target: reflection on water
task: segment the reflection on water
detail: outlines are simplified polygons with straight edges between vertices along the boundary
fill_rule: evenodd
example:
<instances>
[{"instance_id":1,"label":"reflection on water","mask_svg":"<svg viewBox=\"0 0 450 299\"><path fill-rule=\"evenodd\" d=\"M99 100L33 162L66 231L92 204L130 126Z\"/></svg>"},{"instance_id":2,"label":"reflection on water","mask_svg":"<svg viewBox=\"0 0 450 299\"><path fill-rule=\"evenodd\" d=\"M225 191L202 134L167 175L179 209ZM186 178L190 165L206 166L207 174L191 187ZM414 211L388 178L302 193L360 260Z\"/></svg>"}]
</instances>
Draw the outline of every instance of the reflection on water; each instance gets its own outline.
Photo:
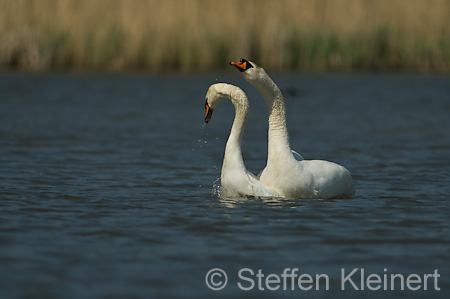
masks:
<instances>
[{"instance_id":1,"label":"reflection on water","mask_svg":"<svg viewBox=\"0 0 450 299\"><path fill-rule=\"evenodd\" d=\"M252 108L241 145L247 169L257 174L265 165L267 150L267 116L264 101L237 73L198 76L44 75L2 75L0 81L0 224L0 295L5 298L30 297L60 298L69 294L75 297L208 297L216 295L230 297L298 297L299 292L242 292L237 286L239 269L246 267L266 273L282 273L285 268L300 267L303 273L328 273L331 291L299 293L311 297L379 298L380 294L391 297L440 297L444 292L373 292L339 291L340 269L362 268L381 274L386 267L392 273L430 273L437 268L441 275L440 288L449 289L450 209L448 204L450 163L449 83L447 77L410 75L279 75L274 77L283 90L299 90L286 98L287 115L291 146L307 159L331 160L347 167L354 178L356 193L352 199L312 200L259 199L254 198L220 199L220 174L224 148L234 114L232 104L220 104L210 125L204 126L204 96L210 84L220 81L238 84L248 93ZM205 286L205 274L214 267L223 268L229 275L229 286L214 293Z\"/></svg>"}]
</instances>

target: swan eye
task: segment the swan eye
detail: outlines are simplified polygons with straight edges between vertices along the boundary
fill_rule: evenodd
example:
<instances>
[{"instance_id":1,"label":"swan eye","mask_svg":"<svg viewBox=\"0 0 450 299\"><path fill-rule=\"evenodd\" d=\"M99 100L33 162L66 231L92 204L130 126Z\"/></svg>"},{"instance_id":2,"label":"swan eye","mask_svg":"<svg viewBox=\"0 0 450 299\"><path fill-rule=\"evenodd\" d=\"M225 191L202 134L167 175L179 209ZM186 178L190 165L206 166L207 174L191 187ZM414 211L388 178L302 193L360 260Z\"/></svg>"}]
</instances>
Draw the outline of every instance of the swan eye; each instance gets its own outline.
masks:
<instances>
[{"instance_id":1,"label":"swan eye","mask_svg":"<svg viewBox=\"0 0 450 299\"><path fill-rule=\"evenodd\" d=\"M205 101L205 106L209 105L208 104L208 98L206 96Z\"/></svg>"},{"instance_id":2,"label":"swan eye","mask_svg":"<svg viewBox=\"0 0 450 299\"><path fill-rule=\"evenodd\" d=\"M246 70L250 68L253 68L253 65L247 60L243 58L241 58L240 61L241 63L245 63L246 64L245 67L246 65Z\"/></svg>"}]
</instances>

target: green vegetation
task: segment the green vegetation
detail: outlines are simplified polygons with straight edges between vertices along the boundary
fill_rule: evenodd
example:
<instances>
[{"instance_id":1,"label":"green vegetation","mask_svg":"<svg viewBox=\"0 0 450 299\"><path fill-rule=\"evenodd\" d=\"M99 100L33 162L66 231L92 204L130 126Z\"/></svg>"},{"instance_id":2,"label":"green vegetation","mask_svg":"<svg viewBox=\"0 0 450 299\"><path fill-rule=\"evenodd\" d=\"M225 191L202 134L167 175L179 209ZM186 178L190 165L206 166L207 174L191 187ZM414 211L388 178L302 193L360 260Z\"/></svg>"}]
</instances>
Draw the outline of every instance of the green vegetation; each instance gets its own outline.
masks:
<instances>
[{"instance_id":1,"label":"green vegetation","mask_svg":"<svg viewBox=\"0 0 450 299\"><path fill-rule=\"evenodd\" d=\"M450 72L450 0L374 0L370 1L352 0L245 0L94 0L0 0L0 70L87 70L128 71L133 70L156 71L196 71L224 69L228 61L246 57L274 70L328 71L355 71L367 70L445 72Z\"/></svg>"}]
</instances>

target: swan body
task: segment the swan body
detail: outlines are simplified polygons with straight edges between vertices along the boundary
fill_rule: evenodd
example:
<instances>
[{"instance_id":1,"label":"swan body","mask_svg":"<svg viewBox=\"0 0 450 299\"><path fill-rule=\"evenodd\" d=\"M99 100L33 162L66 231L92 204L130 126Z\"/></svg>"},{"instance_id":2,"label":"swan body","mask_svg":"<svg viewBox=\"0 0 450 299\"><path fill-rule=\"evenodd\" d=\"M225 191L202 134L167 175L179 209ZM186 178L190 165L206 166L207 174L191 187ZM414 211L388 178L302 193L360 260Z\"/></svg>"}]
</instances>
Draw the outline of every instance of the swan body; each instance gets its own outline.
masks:
<instances>
[{"instance_id":1,"label":"swan body","mask_svg":"<svg viewBox=\"0 0 450 299\"><path fill-rule=\"evenodd\" d=\"M354 187L351 175L347 169L333 162L318 160L305 160L296 158L290 147L288 133L286 123L286 115L284 101L281 91L271 78L266 73L263 68L259 67L253 62L241 58L240 62L229 62L239 69L246 80L250 83L261 93L265 100L269 111L268 146L268 156L267 163L259 178L261 182L275 190L284 197L289 198L325 198L346 197L354 194Z\"/></svg>"},{"instance_id":2,"label":"swan body","mask_svg":"<svg viewBox=\"0 0 450 299\"><path fill-rule=\"evenodd\" d=\"M248 118L249 106L248 98L241 89L233 85L222 83L217 83L210 86L206 95L205 105L206 111L205 121L207 124L210 120L214 109L220 102L224 98L230 99L235 108L235 116L229 137L226 144L221 175L221 179L222 197L240 197L244 196L267 197L280 197L280 194L266 185L259 181L257 177L248 171L245 166L242 155L241 146L242 135Z\"/></svg>"}]
</instances>

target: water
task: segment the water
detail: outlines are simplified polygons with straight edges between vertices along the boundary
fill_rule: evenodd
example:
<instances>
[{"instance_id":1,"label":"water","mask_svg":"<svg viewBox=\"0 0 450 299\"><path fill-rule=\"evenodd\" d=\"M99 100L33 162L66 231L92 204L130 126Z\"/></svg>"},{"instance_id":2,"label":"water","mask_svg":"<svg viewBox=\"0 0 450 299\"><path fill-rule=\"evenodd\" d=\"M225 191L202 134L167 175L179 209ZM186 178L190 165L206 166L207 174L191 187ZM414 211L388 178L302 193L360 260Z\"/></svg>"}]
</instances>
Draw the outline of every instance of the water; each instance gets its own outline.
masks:
<instances>
[{"instance_id":1,"label":"water","mask_svg":"<svg viewBox=\"0 0 450 299\"><path fill-rule=\"evenodd\" d=\"M233 108L228 101L216 108L210 124L204 126L204 97L209 84L227 81L243 87L251 99L251 112L243 142L243 152L247 168L256 173L264 167L266 154L266 111L262 99L236 72L222 74L163 76L126 75L47 75L3 74L0 78L0 295L4 298L99 298L236 297L259 298L263 297L376 298L448 297L450 285L450 210L449 206L450 142L450 79L444 76L402 75L323 75L278 74L273 76L286 95L287 116L292 148L308 159L326 159L345 165L353 174L356 190L354 198L341 200L303 200L219 199L213 193L213 186L220 175L222 155L233 117ZM438 268L438 292L429 278L426 290L411 291L408 287L376 291L358 291L349 283L341 290L342 268L347 275L355 268L364 270L366 274L417 274L422 277ZM281 275L286 268L298 268L298 274L326 274L329 278L329 291L323 280L308 291L290 287L290 279L284 292L282 282L277 291L270 291L262 279L264 291L258 291L257 273ZM228 274L228 285L220 291L210 291L205 282L206 273L217 266ZM360 289L360 272L351 277ZM252 291L243 291L238 287L251 288L251 279L255 284ZM217 275L212 282L220 283Z\"/></svg>"}]
</instances>

